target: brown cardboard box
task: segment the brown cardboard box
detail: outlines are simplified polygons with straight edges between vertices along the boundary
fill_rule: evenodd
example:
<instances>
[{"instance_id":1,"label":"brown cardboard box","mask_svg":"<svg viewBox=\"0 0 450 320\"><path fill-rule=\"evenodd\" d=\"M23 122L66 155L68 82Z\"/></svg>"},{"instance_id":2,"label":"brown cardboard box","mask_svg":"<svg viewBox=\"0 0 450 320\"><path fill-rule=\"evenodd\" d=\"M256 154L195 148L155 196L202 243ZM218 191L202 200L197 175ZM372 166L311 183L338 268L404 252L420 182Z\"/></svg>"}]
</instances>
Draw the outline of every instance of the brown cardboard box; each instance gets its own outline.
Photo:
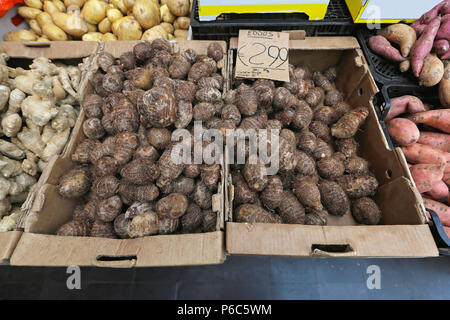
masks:
<instances>
[{"instance_id":1,"label":"brown cardboard box","mask_svg":"<svg viewBox=\"0 0 450 320\"><path fill-rule=\"evenodd\" d=\"M78 42L61 42L39 43L37 48L36 46L37 42L32 43L12 42L0 42L0 48L6 52L10 58L8 64L12 64L16 66L28 67L32 59L43 56L52 59L64 59L64 62L70 64L77 64L81 62L81 58L88 56L95 51L97 45L93 43L83 43L76 41ZM7 264L22 234L22 231L14 231L8 232L0 233L0 264ZM48 172L46 169L41 175L40 181L45 180L45 176ZM32 196L33 191L30 191L30 196Z\"/></svg>"},{"instance_id":2,"label":"brown cardboard box","mask_svg":"<svg viewBox=\"0 0 450 320\"><path fill-rule=\"evenodd\" d=\"M132 239L111 239L84 237L63 237L54 235L57 229L63 224L71 219L76 201L60 197L56 190L56 185L59 178L63 173L74 166L71 160L71 156L78 142L83 139L82 123L84 119L84 112L82 111L75 127L72 138L61 156L55 158L49 166L48 172L40 181L41 186L36 193L33 205L23 221L22 226L24 231L10 259L11 265L68 266L68 265L91 266L127 267L217 264L225 260L223 227L224 223L223 206L223 182L220 183L217 194L213 196L213 210L218 213L217 231L208 233L197 234L163 235ZM104 50L118 57L124 52L130 51L137 42L127 41L106 42ZM181 41L174 43L175 52L192 48L200 54L205 54L210 41ZM225 54L222 62L222 71L225 77L227 68L227 55ZM97 43L89 44L89 53L93 53L97 47ZM70 52L66 42L64 46L57 45L59 49ZM84 95L93 91L88 83ZM225 52L226 52L226 42L220 42ZM85 54L84 48L77 51Z\"/></svg>"},{"instance_id":3,"label":"brown cardboard box","mask_svg":"<svg viewBox=\"0 0 450 320\"><path fill-rule=\"evenodd\" d=\"M371 169L381 185L375 199L383 213L382 225L374 226L357 225L350 214L343 217L329 216L328 226L316 226L273 224L250 224L233 222L232 216L233 188L228 166L225 166L226 186L227 193L225 206L226 216L226 249L229 254L246 255L299 256L374 257L419 257L438 256L438 251L430 231L418 191L408 179L407 164L399 149L389 150L384 136L379 125L371 100L374 94L378 91L356 39L352 37L318 37L290 41L289 62L294 65L307 65L313 70L323 70L332 65L339 65L339 75L336 81L337 88L343 93L347 101L353 106L369 106L370 115L364 126L357 136L362 156L370 161ZM237 47L237 40L233 38L230 42L229 60L233 60L233 52ZM228 71L233 70L231 64Z\"/></svg>"}]
</instances>

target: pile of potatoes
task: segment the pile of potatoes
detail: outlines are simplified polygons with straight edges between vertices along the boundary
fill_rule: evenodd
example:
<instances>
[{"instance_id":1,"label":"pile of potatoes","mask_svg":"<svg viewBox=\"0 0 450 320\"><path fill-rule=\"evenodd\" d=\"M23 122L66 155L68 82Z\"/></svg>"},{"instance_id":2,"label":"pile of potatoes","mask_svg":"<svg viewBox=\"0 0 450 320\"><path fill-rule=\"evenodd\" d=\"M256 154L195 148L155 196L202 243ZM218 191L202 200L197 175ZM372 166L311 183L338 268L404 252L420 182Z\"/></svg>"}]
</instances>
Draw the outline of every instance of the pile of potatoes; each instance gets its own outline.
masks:
<instances>
[{"instance_id":1,"label":"pile of potatoes","mask_svg":"<svg viewBox=\"0 0 450 320\"><path fill-rule=\"evenodd\" d=\"M29 24L30 30L20 30L8 32L4 37L4 41L61 41L72 40L95 41L135 40L152 40L156 39L177 40L187 39L190 22L189 16L193 0L113 0L109 1L97 0L26 0L24 6L18 8L18 13Z\"/></svg>"}]
</instances>

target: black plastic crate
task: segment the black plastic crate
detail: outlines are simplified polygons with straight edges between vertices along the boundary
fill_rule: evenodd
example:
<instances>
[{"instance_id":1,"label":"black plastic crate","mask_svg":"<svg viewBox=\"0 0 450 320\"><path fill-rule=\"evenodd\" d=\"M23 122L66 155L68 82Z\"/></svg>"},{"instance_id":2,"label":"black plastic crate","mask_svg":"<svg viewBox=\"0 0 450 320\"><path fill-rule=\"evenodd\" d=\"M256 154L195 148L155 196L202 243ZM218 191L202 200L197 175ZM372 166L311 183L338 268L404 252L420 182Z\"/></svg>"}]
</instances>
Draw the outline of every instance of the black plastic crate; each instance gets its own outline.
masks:
<instances>
[{"instance_id":1,"label":"black plastic crate","mask_svg":"<svg viewBox=\"0 0 450 320\"><path fill-rule=\"evenodd\" d=\"M386 118L390 108L390 99L406 95L410 95L415 96L421 99L423 103L438 107L440 106L439 94L437 88L429 88L411 84L390 84L383 86L382 90L375 95L373 101L379 122L388 143L390 149L395 149L386 127L384 119ZM431 226L430 226L434 237L438 245L441 254L446 255L450 255L450 240L444 230L441 222L437 214L433 210L428 210L433 222Z\"/></svg>"},{"instance_id":2,"label":"black plastic crate","mask_svg":"<svg viewBox=\"0 0 450 320\"><path fill-rule=\"evenodd\" d=\"M353 21L344 0L330 0L327 12L324 20L314 21L308 20L307 14L301 13L266 13L238 14L230 13L220 15L215 21L199 21L198 8L198 1L194 0L190 22L193 34L193 39L198 40L223 40L227 41L232 37L237 37L240 29L249 29L274 31L305 30L308 36L336 36L353 35L354 27Z\"/></svg>"},{"instance_id":3,"label":"black plastic crate","mask_svg":"<svg viewBox=\"0 0 450 320\"><path fill-rule=\"evenodd\" d=\"M399 63L397 62L390 61L378 55L369 48L368 43L371 36L376 35L376 30L370 30L365 25L361 25L356 30L356 34L361 47L368 62L368 64L375 81L383 86L390 84L417 84L417 79L412 75L411 71L409 71L402 73L399 68Z\"/></svg>"}]
</instances>

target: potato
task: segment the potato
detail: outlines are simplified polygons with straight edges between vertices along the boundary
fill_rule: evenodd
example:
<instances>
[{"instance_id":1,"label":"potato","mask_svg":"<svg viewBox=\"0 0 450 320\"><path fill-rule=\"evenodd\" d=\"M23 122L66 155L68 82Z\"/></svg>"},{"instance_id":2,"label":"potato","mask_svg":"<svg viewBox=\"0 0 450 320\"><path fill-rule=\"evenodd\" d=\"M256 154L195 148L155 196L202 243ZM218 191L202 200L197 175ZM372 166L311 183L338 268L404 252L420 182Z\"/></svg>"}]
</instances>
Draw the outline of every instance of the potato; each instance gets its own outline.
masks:
<instances>
[{"instance_id":1,"label":"potato","mask_svg":"<svg viewBox=\"0 0 450 320\"><path fill-rule=\"evenodd\" d=\"M26 6L37 9L42 9L43 5L43 3L39 0L26 0L23 2L27 5Z\"/></svg>"},{"instance_id":2,"label":"potato","mask_svg":"<svg viewBox=\"0 0 450 320\"><path fill-rule=\"evenodd\" d=\"M174 26L172 24L165 22L163 22L159 25L169 34L173 34L174 30Z\"/></svg>"},{"instance_id":3,"label":"potato","mask_svg":"<svg viewBox=\"0 0 450 320\"><path fill-rule=\"evenodd\" d=\"M164 29L159 25L147 30L146 30L142 36L141 40L147 40L164 39L168 39L168 35Z\"/></svg>"},{"instance_id":4,"label":"potato","mask_svg":"<svg viewBox=\"0 0 450 320\"><path fill-rule=\"evenodd\" d=\"M109 32L104 34L103 34L101 42L102 41L117 41L117 37L113 34Z\"/></svg>"},{"instance_id":5,"label":"potato","mask_svg":"<svg viewBox=\"0 0 450 320\"><path fill-rule=\"evenodd\" d=\"M82 9L82 13L85 20L89 23L93 24L97 24L106 17L107 3L99 0L88 0L85 4Z\"/></svg>"},{"instance_id":6,"label":"potato","mask_svg":"<svg viewBox=\"0 0 450 320\"><path fill-rule=\"evenodd\" d=\"M62 29L57 26L53 24L45 24L42 28L43 34L53 41L65 41L69 40L67 35Z\"/></svg>"},{"instance_id":7,"label":"potato","mask_svg":"<svg viewBox=\"0 0 450 320\"><path fill-rule=\"evenodd\" d=\"M35 41L42 42L46 42L50 40L44 35L40 37Z\"/></svg>"},{"instance_id":8,"label":"potato","mask_svg":"<svg viewBox=\"0 0 450 320\"><path fill-rule=\"evenodd\" d=\"M76 7L80 8L84 5L85 1L86 0L64 0L64 3L67 8L70 6L78 6Z\"/></svg>"},{"instance_id":9,"label":"potato","mask_svg":"<svg viewBox=\"0 0 450 320\"><path fill-rule=\"evenodd\" d=\"M41 28L46 24L53 24L53 22L51 16L46 12L41 12L36 18L36 20Z\"/></svg>"},{"instance_id":10,"label":"potato","mask_svg":"<svg viewBox=\"0 0 450 320\"><path fill-rule=\"evenodd\" d=\"M60 12L55 12L52 17L54 24L63 30L68 34L76 37L80 37L88 32L88 28L84 20L79 17L78 13L67 14Z\"/></svg>"},{"instance_id":11,"label":"potato","mask_svg":"<svg viewBox=\"0 0 450 320\"><path fill-rule=\"evenodd\" d=\"M119 41L120 40L137 40L141 39L142 34L142 30L140 25L139 24L133 17L128 17L130 18L123 21L118 25L116 35Z\"/></svg>"},{"instance_id":12,"label":"potato","mask_svg":"<svg viewBox=\"0 0 450 320\"><path fill-rule=\"evenodd\" d=\"M110 3L113 4L114 7L118 9L124 14L126 14L128 12L128 8L126 6L124 2L124 0L111 0Z\"/></svg>"},{"instance_id":13,"label":"potato","mask_svg":"<svg viewBox=\"0 0 450 320\"><path fill-rule=\"evenodd\" d=\"M22 17L26 19L35 19L42 11L38 9L30 7L24 6L18 8L18 14Z\"/></svg>"},{"instance_id":14,"label":"potato","mask_svg":"<svg viewBox=\"0 0 450 320\"><path fill-rule=\"evenodd\" d=\"M60 12L56 6L53 2L46 0L48 1L44 1L44 3L43 7L44 11L48 13L51 17L55 12Z\"/></svg>"},{"instance_id":15,"label":"potato","mask_svg":"<svg viewBox=\"0 0 450 320\"><path fill-rule=\"evenodd\" d=\"M154 3L147 0L136 0L132 10L134 16L139 23L144 29L148 29L159 24L160 22L160 17L158 9L158 6Z\"/></svg>"},{"instance_id":16,"label":"potato","mask_svg":"<svg viewBox=\"0 0 450 320\"><path fill-rule=\"evenodd\" d=\"M160 7L160 14L161 18L164 22L173 23L176 17L171 13L167 5L164 5Z\"/></svg>"},{"instance_id":17,"label":"potato","mask_svg":"<svg viewBox=\"0 0 450 320\"><path fill-rule=\"evenodd\" d=\"M88 32L82 36L82 41L102 41L103 35L102 33L98 32Z\"/></svg>"},{"instance_id":18,"label":"potato","mask_svg":"<svg viewBox=\"0 0 450 320\"><path fill-rule=\"evenodd\" d=\"M173 15L180 16L185 16L189 15L190 9L190 5L189 0L167 0L167 5L170 11Z\"/></svg>"},{"instance_id":19,"label":"potato","mask_svg":"<svg viewBox=\"0 0 450 320\"><path fill-rule=\"evenodd\" d=\"M188 30L176 29L174 32L175 39L176 38L178 38L183 40L187 40L188 36Z\"/></svg>"},{"instance_id":20,"label":"potato","mask_svg":"<svg viewBox=\"0 0 450 320\"><path fill-rule=\"evenodd\" d=\"M132 9L135 3L135 0L123 0L123 2L126 7L126 8L131 9Z\"/></svg>"},{"instance_id":21,"label":"potato","mask_svg":"<svg viewBox=\"0 0 450 320\"><path fill-rule=\"evenodd\" d=\"M34 41L38 39L38 37L33 31L27 30L15 30L17 31L12 31L5 34L4 36L4 40L7 41Z\"/></svg>"},{"instance_id":22,"label":"potato","mask_svg":"<svg viewBox=\"0 0 450 320\"><path fill-rule=\"evenodd\" d=\"M27 19L26 21L30 27L30 29L36 33L37 35L41 36L42 34L42 30L38 23L36 19Z\"/></svg>"},{"instance_id":23,"label":"potato","mask_svg":"<svg viewBox=\"0 0 450 320\"><path fill-rule=\"evenodd\" d=\"M108 10L107 8L106 15L108 19L109 19L111 23L113 23L119 19L123 17L123 16L120 10L116 8L109 8Z\"/></svg>"},{"instance_id":24,"label":"potato","mask_svg":"<svg viewBox=\"0 0 450 320\"><path fill-rule=\"evenodd\" d=\"M57 8L60 12L66 12L66 10L67 10L65 5L62 1L58 0L52 0L53 3Z\"/></svg>"},{"instance_id":25,"label":"potato","mask_svg":"<svg viewBox=\"0 0 450 320\"><path fill-rule=\"evenodd\" d=\"M86 24L88 28L88 32L96 32L98 31L97 26L96 24L91 24L86 22Z\"/></svg>"},{"instance_id":26,"label":"potato","mask_svg":"<svg viewBox=\"0 0 450 320\"><path fill-rule=\"evenodd\" d=\"M102 33L106 33L111 31L111 22L108 18L104 18L98 25L98 30Z\"/></svg>"},{"instance_id":27,"label":"potato","mask_svg":"<svg viewBox=\"0 0 450 320\"><path fill-rule=\"evenodd\" d=\"M190 25L190 18L188 17L177 17L173 25L175 29L179 29L188 30Z\"/></svg>"},{"instance_id":28,"label":"potato","mask_svg":"<svg viewBox=\"0 0 450 320\"><path fill-rule=\"evenodd\" d=\"M169 33L168 36L168 40L175 40L176 39L173 34Z\"/></svg>"}]
</instances>

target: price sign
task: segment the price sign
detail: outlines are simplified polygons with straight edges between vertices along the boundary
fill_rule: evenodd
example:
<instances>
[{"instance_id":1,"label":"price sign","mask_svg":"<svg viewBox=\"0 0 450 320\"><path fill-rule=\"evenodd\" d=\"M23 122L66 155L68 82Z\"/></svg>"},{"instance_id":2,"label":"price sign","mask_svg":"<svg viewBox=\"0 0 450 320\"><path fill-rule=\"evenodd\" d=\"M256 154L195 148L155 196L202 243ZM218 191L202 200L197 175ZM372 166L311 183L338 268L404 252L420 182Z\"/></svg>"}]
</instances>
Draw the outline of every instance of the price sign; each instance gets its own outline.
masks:
<instances>
[{"instance_id":1,"label":"price sign","mask_svg":"<svg viewBox=\"0 0 450 320\"><path fill-rule=\"evenodd\" d=\"M236 63L235 76L245 78L262 78L289 82L289 33L267 31L247 30L240 30L239 35Z\"/></svg>"}]
</instances>

